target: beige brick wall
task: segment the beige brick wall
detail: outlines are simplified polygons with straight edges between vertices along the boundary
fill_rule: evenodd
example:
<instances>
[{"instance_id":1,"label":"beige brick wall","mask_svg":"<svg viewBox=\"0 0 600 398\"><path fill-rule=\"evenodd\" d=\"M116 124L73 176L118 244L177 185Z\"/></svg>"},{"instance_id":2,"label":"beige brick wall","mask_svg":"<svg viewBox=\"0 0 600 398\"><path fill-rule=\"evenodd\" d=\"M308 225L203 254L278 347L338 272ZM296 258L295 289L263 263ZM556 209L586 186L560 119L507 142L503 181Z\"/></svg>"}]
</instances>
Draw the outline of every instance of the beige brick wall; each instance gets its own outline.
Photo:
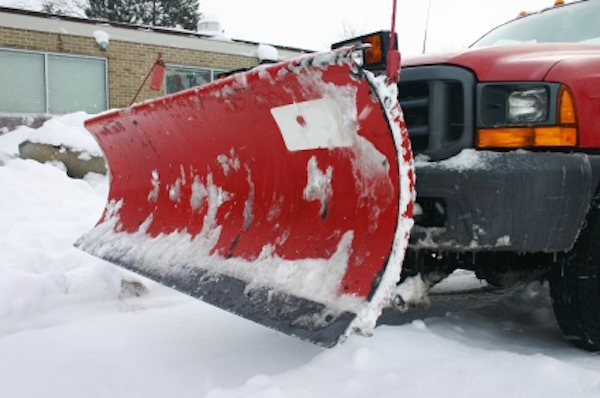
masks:
<instances>
[{"instance_id":1,"label":"beige brick wall","mask_svg":"<svg viewBox=\"0 0 600 398\"><path fill-rule=\"evenodd\" d=\"M107 59L109 88L109 108L118 108L128 106L142 83L160 52L165 63L172 64L220 69L232 69L255 66L259 60L255 57L191 50L179 48L128 42L111 39L107 51L101 51L93 37L87 37L63 34L40 32L22 29L0 27L0 47L30 50L101 57ZM164 94L164 87L162 92L150 91L148 81L137 97L136 102L157 97ZM177 40L178 36L173 36L173 41Z\"/></svg>"}]
</instances>

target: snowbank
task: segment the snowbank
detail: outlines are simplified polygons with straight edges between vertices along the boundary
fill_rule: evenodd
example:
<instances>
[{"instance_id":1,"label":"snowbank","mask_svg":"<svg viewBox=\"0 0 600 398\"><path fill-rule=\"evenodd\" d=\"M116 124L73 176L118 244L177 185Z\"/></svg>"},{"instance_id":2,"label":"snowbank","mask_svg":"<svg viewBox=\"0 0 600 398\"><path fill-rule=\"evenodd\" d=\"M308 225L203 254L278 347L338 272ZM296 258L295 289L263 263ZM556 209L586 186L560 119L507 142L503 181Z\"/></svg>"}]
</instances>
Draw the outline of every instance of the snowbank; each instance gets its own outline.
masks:
<instances>
[{"instance_id":1,"label":"snowbank","mask_svg":"<svg viewBox=\"0 0 600 398\"><path fill-rule=\"evenodd\" d=\"M60 117L56 117L46 121L40 129L33 129L26 126L22 126L13 131L0 136L0 151L15 156L19 155L19 145L26 140L35 143L47 144L55 146L66 146L88 154L92 156L102 156L102 152L96 141L85 129L83 125L84 121L90 116L84 112L78 112Z\"/></svg>"}]
</instances>

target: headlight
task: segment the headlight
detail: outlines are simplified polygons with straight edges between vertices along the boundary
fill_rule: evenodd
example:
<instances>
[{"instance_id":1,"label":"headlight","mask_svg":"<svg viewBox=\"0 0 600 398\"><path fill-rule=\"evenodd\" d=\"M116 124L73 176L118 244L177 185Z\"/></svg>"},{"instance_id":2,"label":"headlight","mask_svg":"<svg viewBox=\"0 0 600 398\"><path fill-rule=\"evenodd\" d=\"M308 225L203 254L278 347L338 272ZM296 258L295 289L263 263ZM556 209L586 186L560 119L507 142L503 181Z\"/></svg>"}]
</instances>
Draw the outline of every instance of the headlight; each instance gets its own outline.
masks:
<instances>
[{"instance_id":1,"label":"headlight","mask_svg":"<svg viewBox=\"0 0 600 398\"><path fill-rule=\"evenodd\" d=\"M478 113L476 143L477 148L522 148L545 147L572 147L577 145L578 139L577 117L574 99L567 86L556 83L480 83L478 87L478 96L477 105Z\"/></svg>"},{"instance_id":2,"label":"headlight","mask_svg":"<svg viewBox=\"0 0 600 398\"><path fill-rule=\"evenodd\" d=\"M520 125L553 124L554 110L550 105L556 101L560 85L556 83L483 83L478 85L478 125L482 127L504 127Z\"/></svg>"},{"instance_id":3,"label":"headlight","mask_svg":"<svg viewBox=\"0 0 600 398\"><path fill-rule=\"evenodd\" d=\"M509 94L507 98L506 113L507 120L510 124L541 123L547 121L548 111L548 94L547 89L543 88L535 88L531 89L514 91Z\"/></svg>"}]
</instances>

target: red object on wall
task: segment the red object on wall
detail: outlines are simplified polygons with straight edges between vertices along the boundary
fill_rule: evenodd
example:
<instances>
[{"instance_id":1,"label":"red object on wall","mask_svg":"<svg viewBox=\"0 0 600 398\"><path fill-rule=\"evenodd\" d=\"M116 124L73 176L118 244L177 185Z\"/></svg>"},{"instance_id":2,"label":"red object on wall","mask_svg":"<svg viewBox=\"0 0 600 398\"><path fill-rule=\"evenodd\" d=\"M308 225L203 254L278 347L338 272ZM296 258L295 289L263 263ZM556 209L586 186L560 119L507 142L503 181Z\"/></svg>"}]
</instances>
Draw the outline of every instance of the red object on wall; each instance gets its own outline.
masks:
<instances>
[{"instance_id":1,"label":"red object on wall","mask_svg":"<svg viewBox=\"0 0 600 398\"><path fill-rule=\"evenodd\" d=\"M159 58L154 65L152 71L151 75L150 88L152 90L157 91L161 90L164 80L165 70L165 66L164 62Z\"/></svg>"}]
</instances>

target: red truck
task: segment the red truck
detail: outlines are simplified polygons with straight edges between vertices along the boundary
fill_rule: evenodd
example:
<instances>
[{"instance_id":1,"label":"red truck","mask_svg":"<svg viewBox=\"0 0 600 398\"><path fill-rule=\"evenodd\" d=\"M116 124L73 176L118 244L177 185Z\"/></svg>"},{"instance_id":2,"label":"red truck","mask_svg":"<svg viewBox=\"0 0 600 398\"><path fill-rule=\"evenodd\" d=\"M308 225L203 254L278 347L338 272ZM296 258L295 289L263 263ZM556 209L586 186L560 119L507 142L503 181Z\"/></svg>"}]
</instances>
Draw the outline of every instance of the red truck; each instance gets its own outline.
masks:
<instances>
[{"instance_id":1,"label":"red truck","mask_svg":"<svg viewBox=\"0 0 600 398\"><path fill-rule=\"evenodd\" d=\"M479 277L497 286L536 280L548 280L556 318L567 339L579 347L594 351L600 350L600 25L600 0L574 2L523 15L492 30L465 50L403 58L399 87L399 96L415 157L417 203L407 259L404 263L402 280L420 273L425 282L432 284L457 268L474 270ZM365 67L377 72L384 69L389 33L380 32L333 45L338 46L360 41L372 44L359 55ZM401 296L396 304L406 305Z\"/></svg>"}]
</instances>

